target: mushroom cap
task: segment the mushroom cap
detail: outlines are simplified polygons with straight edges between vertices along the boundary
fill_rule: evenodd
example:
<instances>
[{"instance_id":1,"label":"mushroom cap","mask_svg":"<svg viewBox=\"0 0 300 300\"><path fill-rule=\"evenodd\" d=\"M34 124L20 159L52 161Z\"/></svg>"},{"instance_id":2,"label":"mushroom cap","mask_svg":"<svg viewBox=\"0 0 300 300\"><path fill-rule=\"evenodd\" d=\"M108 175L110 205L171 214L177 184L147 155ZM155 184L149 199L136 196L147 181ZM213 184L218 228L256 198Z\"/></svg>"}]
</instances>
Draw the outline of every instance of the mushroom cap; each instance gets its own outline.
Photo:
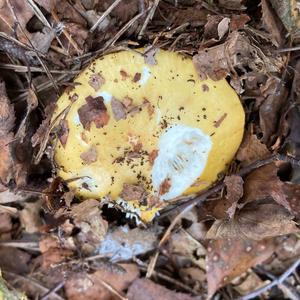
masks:
<instances>
[{"instance_id":1,"label":"mushroom cap","mask_svg":"<svg viewBox=\"0 0 300 300\"><path fill-rule=\"evenodd\" d=\"M53 120L60 121L60 134L54 149L58 175L69 182L70 188L75 188L78 196L85 198L109 199L120 204L127 210L138 215L145 222L152 220L157 211L169 204L172 200L182 196L196 193L206 188L218 179L218 174L225 171L235 154L241 142L243 136L245 116L243 108L237 95L225 80L213 81L209 79L201 81L190 58L173 52L158 50L147 56L136 51L124 51L106 55L96 60L75 79L74 88L66 92L59 98Z\"/></svg>"}]
</instances>

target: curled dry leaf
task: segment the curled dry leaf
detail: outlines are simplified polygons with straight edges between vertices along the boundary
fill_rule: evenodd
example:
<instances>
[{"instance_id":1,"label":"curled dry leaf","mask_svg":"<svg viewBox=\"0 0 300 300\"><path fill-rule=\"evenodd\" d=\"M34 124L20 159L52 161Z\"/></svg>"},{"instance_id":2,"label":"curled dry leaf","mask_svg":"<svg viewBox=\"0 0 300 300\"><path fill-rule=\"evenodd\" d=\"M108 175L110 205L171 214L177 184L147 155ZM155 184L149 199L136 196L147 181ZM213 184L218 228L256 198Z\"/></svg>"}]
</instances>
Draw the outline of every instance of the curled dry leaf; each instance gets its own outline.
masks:
<instances>
[{"instance_id":1,"label":"curled dry leaf","mask_svg":"<svg viewBox=\"0 0 300 300\"><path fill-rule=\"evenodd\" d=\"M255 202L250 204L249 204L239 211L232 220L216 220L207 233L206 237L207 239L230 238L237 238L255 240L261 240L265 238L300 232L293 220L293 216L283 207L277 204L271 203L263 203Z\"/></svg>"},{"instance_id":2,"label":"curled dry leaf","mask_svg":"<svg viewBox=\"0 0 300 300\"><path fill-rule=\"evenodd\" d=\"M75 273L68 278L65 285L65 290L68 300L85 300L87 299L92 300L107 300L120 299L111 291L116 291L117 293L122 294L123 290L127 289L134 280L139 276L139 272L138 267L134 264L129 264L111 265L113 264L103 264L95 273L88 274L83 271L78 273Z\"/></svg>"},{"instance_id":3,"label":"curled dry leaf","mask_svg":"<svg viewBox=\"0 0 300 300\"><path fill-rule=\"evenodd\" d=\"M109 119L109 114L107 113L107 109L104 103L104 100L102 96L94 98L90 96L89 95L86 99L87 104L84 105L78 109L78 113L80 121L84 128L85 129L89 130L92 122L94 122L96 127L100 128L104 126L108 123Z\"/></svg>"},{"instance_id":4,"label":"curled dry leaf","mask_svg":"<svg viewBox=\"0 0 300 300\"><path fill-rule=\"evenodd\" d=\"M269 72L274 72L279 71L279 66L276 58L266 57L260 49L251 43L250 39L245 34L235 31L230 34L228 40L224 43L201 51L192 58L196 69L201 79L206 79L209 77L214 80L219 80L231 74L236 74L237 69L243 73L247 73L249 69L253 71L265 74Z\"/></svg>"},{"instance_id":5,"label":"curled dry leaf","mask_svg":"<svg viewBox=\"0 0 300 300\"><path fill-rule=\"evenodd\" d=\"M63 147L65 147L68 139L69 131L68 121L64 119L61 119L59 123L59 129L57 133L57 135Z\"/></svg>"},{"instance_id":6,"label":"curled dry leaf","mask_svg":"<svg viewBox=\"0 0 300 300\"><path fill-rule=\"evenodd\" d=\"M93 145L90 149L85 152L84 152L80 154L80 158L81 158L84 164L90 164L96 161L98 156L96 147L93 147Z\"/></svg>"},{"instance_id":7,"label":"curled dry leaf","mask_svg":"<svg viewBox=\"0 0 300 300\"><path fill-rule=\"evenodd\" d=\"M193 297L187 294L182 293L178 292L172 291L162 286L155 283L148 279L136 279L129 288L127 294L127 298L131 300L151 300L155 299L158 300L193 300L200 299L197 297Z\"/></svg>"},{"instance_id":8,"label":"curled dry leaf","mask_svg":"<svg viewBox=\"0 0 300 300\"><path fill-rule=\"evenodd\" d=\"M265 199L271 197L279 204L283 206L290 211L291 209L286 196L284 189L284 182L281 181L277 175L278 171L278 167L273 163L259 168L246 177L245 181L244 190L244 194L243 203L248 202Z\"/></svg>"},{"instance_id":9,"label":"curled dry leaf","mask_svg":"<svg viewBox=\"0 0 300 300\"><path fill-rule=\"evenodd\" d=\"M130 229L127 225L113 229L109 230L107 234L101 244L97 250L98 254L104 255L110 257L112 262L123 261L131 259L135 256L147 253L155 248L158 242L157 239L160 232L160 228L156 228L143 230L139 228Z\"/></svg>"},{"instance_id":10,"label":"curled dry leaf","mask_svg":"<svg viewBox=\"0 0 300 300\"><path fill-rule=\"evenodd\" d=\"M243 181L242 177L241 177L237 175L233 175L229 176L225 176L224 182L226 186L227 193L226 197L231 204L232 205L228 208L227 212L230 218L234 218L233 217L235 213L238 201L242 198L243 194L243 185L244 181Z\"/></svg>"},{"instance_id":11,"label":"curled dry leaf","mask_svg":"<svg viewBox=\"0 0 300 300\"><path fill-rule=\"evenodd\" d=\"M207 249L206 265L208 286L208 298L211 298L218 289L226 285L235 278L256 265L261 263L270 257L273 253L274 249L274 245L272 240L266 240L258 241L239 239L229 238L227 239L220 239L209 242Z\"/></svg>"},{"instance_id":12,"label":"curled dry leaf","mask_svg":"<svg viewBox=\"0 0 300 300\"><path fill-rule=\"evenodd\" d=\"M244 137L239 149L237 153L237 159L241 161L243 166L244 165L248 165L253 162L258 160L263 159L270 155L270 153L265 144L264 144L259 140L255 134L253 134L249 131L247 131Z\"/></svg>"},{"instance_id":13,"label":"curled dry leaf","mask_svg":"<svg viewBox=\"0 0 300 300\"><path fill-rule=\"evenodd\" d=\"M272 38L272 41L275 46L279 47L283 45L285 41L285 36L286 34L285 29L280 19L277 15L269 0L263 0L261 1L262 13L262 17L264 25L270 33Z\"/></svg>"},{"instance_id":14,"label":"curled dry leaf","mask_svg":"<svg viewBox=\"0 0 300 300\"><path fill-rule=\"evenodd\" d=\"M269 146L274 140L274 136L278 129L278 124L283 107L287 100L288 94L288 90L285 86L281 79L274 77L269 77L265 85L261 89L263 96L264 94L265 99L261 106L259 110L260 126L263 133L262 141Z\"/></svg>"}]
</instances>

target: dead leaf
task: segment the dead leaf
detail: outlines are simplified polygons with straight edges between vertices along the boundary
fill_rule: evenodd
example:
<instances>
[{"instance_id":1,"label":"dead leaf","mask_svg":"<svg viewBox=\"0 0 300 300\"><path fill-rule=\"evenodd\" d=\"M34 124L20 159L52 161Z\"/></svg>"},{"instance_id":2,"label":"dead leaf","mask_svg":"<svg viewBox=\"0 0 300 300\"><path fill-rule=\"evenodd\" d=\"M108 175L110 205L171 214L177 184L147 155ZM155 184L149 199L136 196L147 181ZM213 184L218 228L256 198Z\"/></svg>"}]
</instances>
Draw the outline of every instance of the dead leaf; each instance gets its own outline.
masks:
<instances>
[{"instance_id":1,"label":"dead leaf","mask_svg":"<svg viewBox=\"0 0 300 300\"><path fill-rule=\"evenodd\" d=\"M24 208L20 211L20 221L23 228L25 232L29 233L33 233L41 231L40 230L40 226L42 225L42 221L40 216L40 212L42 203L41 201L37 201L33 203L28 202L24 204Z\"/></svg>"},{"instance_id":2,"label":"dead leaf","mask_svg":"<svg viewBox=\"0 0 300 300\"><path fill-rule=\"evenodd\" d=\"M149 162L152 167L153 165L155 160L158 155L158 150L154 149L156 150L152 150L149 154Z\"/></svg>"},{"instance_id":3,"label":"dead leaf","mask_svg":"<svg viewBox=\"0 0 300 300\"><path fill-rule=\"evenodd\" d=\"M281 0L270 0L270 2L277 15L278 15L288 32L292 34L293 36L297 37L298 34L299 36L300 30L300 23L299 10L298 1L290 0L283 1Z\"/></svg>"},{"instance_id":4,"label":"dead leaf","mask_svg":"<svg viewBox=\"0 0 300 300\"><path fill-rule=\"evenodd\" d=\"M269 77L266 84L261 89L262 93L265 97L265 99L261 106L260 105L259 114L260 126L263 133L262 142L270 146L274 140L274 136L277 130L278 124L283 107L287 100L288 95L288 91L281 79L274 77Z\"/></svg>"},{"instance_id":5,"label":"dead leaf","mask_svg":"<svg viewBox=\"0 0 300 300\"><path fill-rule=\"evenodd\" d=\"M254 271L250 270L249 270L246 275L246 278L242 278L240 281L242 280L243 281L233 285L234 289L241 295L246 295L259 288L261 288L271 281L267 280L262 280Z\"/></svg>"},{"instance_id":6,"label":"dead leaf","mask_svg":"<svg viewBox=\"0 0 300 300\"><path fill-rule=\"evenodd\" d=\"M226 9L242 11L240 10L246 10L246 6L244 4L245 1L243 0L218 0L218 4L222 7L226 8Z\"/></svg>"},{"instance_id":7,"label":"dead leaf","mask_svg":"<svg viewBox=\"0 0 300 300\"><path fill-rule=\"evenodd\" d=\"M265 199L271 197L279 204L283 206L291 212L291 209L287 200L286 195L284 191L284 184L277 175L278 171L278 167L273 163L264 166L255 170L251 174L246 177L244 187L244 192L243 203L251 202L252 201Z\"/></svg>"},{"instance_id":8,"label":"dead leaf","mask_svg":"<svg viewBox=\"0 0 300 300\"><path fill-rule=\"evenodd\" d=\"M250 131L247 131L244 136L242 143L240 146L236 156L238 160L242 162L242 165L248 165L253 162L258 160L263 159L270 155L270 153L265 144L264 144L259 140L255 134L250 133Z\"/></svg>"},{"instance_id":9,"label":"dead leaf","mask_svg":"<svg viewBox=\"0 0 300 300\"><path fill-rule=\"evenodd\" d=\"M0 213L0 240L1 238L1 234L6 233L11 231L12 227L12 222L11 217L9 213Z\"/></svg>"},{"instance_id":10,"label":"dead leaf","mask_svg":"<svg viewBox=\"0 0 300 300\"><path fill-rule=\"evenodd\" d=\"M109 119L109 114L107 113L107 109L104 103L104 100L102 96L94 98L90 96L89 95L86 99L87 104L86 104L82 106L78 109L78 113L80 121L84 128L84 129L89 130L92 122L94 122L96 127L100 128L104 126L108 123Z\"/></svg>"},{"instance_id":11,"label":"dead leaf","mask_svg":"<svg viewBox=\"0 0 300 300\"><path fill-rule=\"evenodd\" d=\"M29 270L29 264L31 257L31 255L26 252L13 247L0 247L0 258L1 256L0 265L0 269L4 270L18 274L27 273Z\"/></svg>"},{"instance_id":12,"label":"dead leaf","mask_svg":"<svg viewBox=\"0 0 300 300\"><path fill-rule=\"evenodd\" d=\"M68 138L69 134L69 130L68 121L65 119L61 119L59 123L59 131L58 129L57 135L63 147L65 148Z\"/></svg>"},{"instance_id":13,"label":"dead leaf","mask_svg":"<svg viewBox=\"0 0 300 300\"><path fill-rule=\"evenodd\" d=\"M163 180L159 187L159 195L163 195L167 193L170 189L171 185L170 180L171 179L167 178Z\"/></svg>"},{"instance_id":14,"label":"dead leaf","mask_svg":"<svg viewBox=\"0 0 300 300\"><path fill-rule=\"evenodd\" d=\"M272 41L275 46L279 47L283 45L286 39L285 38L286 33L283 25L272 6L269 0L263 0L261 1L262 13L262 20L263 18L264 25L271 34L272 38Z\"/></svg>"},{"instance_id":15,"label":"dead leaf","mask_svg":"<svg viewBox=\"0 0 300 300\"><path fill-rule=\"evenodd\" d=\"M230 34L229 37L225 43L200 51L192 59L198 74L203 81L209 77L214 80L218 80L223 78L230 74L234 74L238 71L245 73L249 72L249 69L253 71L265 74L269 72L274 72L279 71L279 63L275 57L268 57L257 47L251 43L249 39L245 34L235 31Z\"/></svg>"},{"instance_id":16,"label":"dead leaf","mask_svg":"<svg viewBox=\"0 0 300 300\"><path fill-rule=\"evenodd\" d=\"M87 254L91 254L97 249L104 239L108 228L108 223L102 218L100 208L100 203L96 200L90 199L82 202L82 203L72 206L69 216L73 218L73 222L79 232L75 235L72 235L72 232L67 233L67 236L71 234L77 247L81 249L82 253ZM67 240L65 244L70 244Z\"/></svg>"},{"instance_id":17,"label":"dead leaf","mask_svg":"<svg viewBox=\"0 0 300 300\"><path fill-rule=\"evenodd\" d=\"M127 111L125 105L120 101L114 97L112 97L111 103L111 107L113 114L115 120L118 121L122 119L126 119L127 113Z\"/></svg>"},{"instance_id":18,"label":"dead leaf","mask_svg":"<svg viewBox=\"0 0 300 300\"><path fill-rule=\"evenodd\" d=\"M96 92L100 89L105 82L105 78L100 74L99 73L97 74L92 74L89 79L88 83L95 91Z\"/></svg>"},{"instance_id":19,"label":"dead leaf","mask_svg":"<svg viewBox=\"0 0 300 300\"><path fill-rule=\"evenodd\" d=\"M162 286L155 283L148 279L136 279L131 285L128 290L127 295L128 300L154 300L152 299L159 300L195 300L199 298L193 297L187 294L182 293L169 290Z\"/></svg>"},{"instance_id":20,"label":"dead leaf","mask_svg":"<svg viewBox=\"0 0 300 300\"><path fill-rule=\"evenodd\" d=\"M226 176L224 180L226 187L227 194L226 197L231 204L231 206L227 209L227 213L230 219L232 219L235 213L239 199L241 199L243 195L243 185L244 181L243 181L242 177L241 177L237 175L233 175L229 176Z\"/></svg>"},{"instance_id":21,"label":"dead leaf","mask_svg":"<svg viewBox=\"0 0 300 300\"><path fill-rule=\"evenodd\" d=\"M238 15L233 15L230 22L229 27L231 31L235 31L244 28L244 25L250 21L252 19L246 14L240 14Z\"/></svg>"},{"instance_id":22,"label":"dead leaf","mask_svg":"<svg viewBox=\"0 0 300 300\"><path fill-rule=\"evenodd\" d=\"M293 216L283 207L277 204L260 202L250 203L238 212L232 220L216 220L207 233L206 237L207 239L230 238L236 238L256 240L261 240L265 238L278 236L293 233L300 232L293 220Z\"/></svg>"},{"instance_id":23,"label":"dead leaf","mask_svg":"<svg viewBox=\"0 0 300 300\"><path fill-rule=\"evenodd\" d=\"M206 250L203 245L192 236L188 232L182 229L177 232L173 233L170 237L168 243L168 252L170 256L179 269L183 266L179 264L180 259L186 261L188 260L198 267L203 268L204 258L206 254Z\"/></svg>"},{"instance_id":24,"label":"dead leaf","mask_svg":"<svg viewBox=\"0 0 300 300\"><path fill-rule=\"evenodd\" d=\"M122 193L121 191L120 197L126 201L130 201L134 200L141 201L146 197L146 192L143 186L139 185L127 184L125 183L123 186Z\"/></svg>"},{"instance_id":25,"label":"dead leaf","mask_svg":"<svg viewBox=\"0 0 300 300\"><path fill-rule=\"evenodd\" d=\"M120 299L112 293L108 287L122 294L123 291L129 287L131 283L139 276L139 270L135 264L126 264L114 265L106 263L101 265L103 266L97 270L93 273L89 274L84 272L75 273L67 279L65 286L65 290L68 300L85 300L87 299L92 300L115 300Z\"/></svg>"},{"instance_id":26,"label":"dead leaf","mask_svg":"<svg viewBox=\"0 0 300 300\"><path fill-rule=\"evenodd\" d=\"M41 256L42 263L41 268L43 272L48 272L56 265L65 261L69 258L73 256L73 251L60 247L58 248L51 248L43 253Z\"/></svg>"},{"instance_id":27,"label":"dead leaf","mask_svg":"<svg viewBox=\"0 0 300 300\"><path fill-rule=\"evenodd\" d=\"M84 164L88 164L88 165L96 161L97 161L98 156L96 147L92 146L89 150L80 154L80 158L81 158Z\"/></svg>"},{"instance_id":28,"label":"dead leaf","mask_svg":"<svg viewBox=\"0 0 300 300\"><path fill-rule=\"evenodd\" d=\"M7 96L4 82L0 80L0 147L1 151L0 170L0 180L4 185L8 184L10 180L14 178L14 168L13 151L11 143L12 143L14 135L11 131L13 130L14 126L15 118L14 109Z\"/></svg>"},{"instance_id":29,"label":"dead leaf","mask_svg":"<svg viewBox=\"0 0 300 300\"><path fill-rule=\"evenodd\" d=\"M144 60L146 64L151 65L156 65L157 63L156 58L155 60L155 55L159 52L159 48L150 47L152 48L148 49L146 47L144 54Z\"/></svg>"},{"instance_id":30,"label":"dead leaf","mask_svg":"<svg viewBox=\"0 0 300 300\"><path fill-rule=\"evenodd\" d=\"M218 289L226 285L235 278L251 268L261 263L267 259L273 254L274 248L273 240L268 240L256 241L231 238L226 239L220 239L209 242L207 249L206 266L208 286L208 298L212 297Z\"/></svg>"},{"instance_id":31,"label":"dead leaf","mask_svg":"<svg viewBox=\"0 0 300 300\"><path fill-rule=\"evenodd\" d=\"M147 253L155 248L158 242L157 240L160 229L158 228L152 228L144 230L137 228L131 229L127 226L122 226L114 229L109 230L97 251L99 254L104 255L110 257L110 260L115 262L120 261L125 261L131 259L135 256Z\"/></svg>"},{"instance_id":32,"label":"dead leaf","mask_svg":"<svg viewBox=\"0 0 300 300\"><path fill-rule=\"evenodd\" d=\"M217 27L218 35L219 40L221 40L225 35L228 31L229 30L230 18L226 17L222 19L219 23Z\"/></svg>"}]
</instances>

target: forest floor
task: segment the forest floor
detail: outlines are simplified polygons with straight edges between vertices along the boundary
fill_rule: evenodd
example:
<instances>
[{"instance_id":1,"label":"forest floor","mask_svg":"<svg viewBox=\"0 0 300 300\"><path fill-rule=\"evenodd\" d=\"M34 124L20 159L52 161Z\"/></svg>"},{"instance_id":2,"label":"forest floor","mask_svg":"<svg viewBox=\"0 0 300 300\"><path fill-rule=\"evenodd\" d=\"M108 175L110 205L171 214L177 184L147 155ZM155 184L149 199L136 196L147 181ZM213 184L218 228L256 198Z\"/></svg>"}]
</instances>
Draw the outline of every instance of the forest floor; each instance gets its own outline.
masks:
<instances>
[{"instance_id":1,"label":"forest floor","mask_svg":"<svg viewBox=\"0 0 300 300\"><path fill-rule=\"evenodd\" d=\"M300 238L298 224L300 217L300 53L300 29L299 2L292 0L206 0L23 0L0 0L0 275L0 299L102 299L155 300L226 299L300 299L300 275L297 269L300 263ZM244 139L227 173L210 188L192 199L164 210L158 218L146 226L138 226L117 208L109 208L93 198L80 202L61 179L57 178L51 157L51 140L57 136L51 125L53 106L78 73L97 57L116 51L150 46L179 52L192 57L199 75L217 80L225 78L239 95L246 114Z\"/></svg>"}]
</instances>

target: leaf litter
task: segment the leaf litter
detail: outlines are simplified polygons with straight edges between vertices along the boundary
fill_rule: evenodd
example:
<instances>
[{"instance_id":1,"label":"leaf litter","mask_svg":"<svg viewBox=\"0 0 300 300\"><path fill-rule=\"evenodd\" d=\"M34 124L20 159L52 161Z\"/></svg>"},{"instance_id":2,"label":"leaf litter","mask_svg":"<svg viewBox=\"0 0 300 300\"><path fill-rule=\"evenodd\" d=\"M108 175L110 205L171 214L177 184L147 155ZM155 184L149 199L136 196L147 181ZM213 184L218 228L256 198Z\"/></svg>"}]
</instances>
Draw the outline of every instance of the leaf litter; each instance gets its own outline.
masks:
<instances>
[{"instance_id":1,"label":"leaf litter","mask_svg":"<svg viewBox=\"0 0 300 300\"><path fill-rule=\"evenodd\" d=\"M299 170L300 145L299 82L299 10L294 1L262 0L261 4L238 0L224 1L155 1L156 9L152 17L147 19L152 7L152 1L119 1L111 11L112 1L83 0L69 1L26 1L0 0L0 66L1 70L0 93L0 145L1 149L0 172L0 268L10 290L13 285L31 299L47 295L51 299L200 299L212 297L215 293L221 299L251 295L260 286L267 284L264 275L258 271L262 268L275 278L285 273L299 256L300 179ZM63 116L54 125L51 121L57 96L67 85L71 101L78 99L69 82L76 72L100 55L118 48L146 48L145 63L156 65L155 56L160 47L193 56L193 61L200 78L226 79L239 95L246 113L246 128L243 141L230 168L218 181L221 188L180 218L165 243L160 243L162 236L176 218L176 205L147 227L126 219L125 213L104 203L91 199L81 202L53 172L54 166L51 140L57 135L64 147L68 139L69 127ZM112 99L111 108L89 96L78 112L82 126L88 130L93 122L98 127L105 127L108 121L107 109L112 109L114 118L120 120L137 111L130 98ZM138 186L128 185L123 188L124 197L142 199L145 192ZM89 165L99 158L93 147L81 154L82 163ZM89 81L91 88L97 92L106 79L97 73ZM270 300L271 292L282 298L282 284L278 290L273 289L263 296ZM288 279L296 289L299 285L298 276L290 275ZM0 294L8 292L0 278ZM154 162L158 150L149 154L150 161ZM131 78L134 82L140 79L141 74L137 73ZM140 18L130 23L140 13ZM215 126L224 120L224 115Z\"/></svg>"}]
</instances>

